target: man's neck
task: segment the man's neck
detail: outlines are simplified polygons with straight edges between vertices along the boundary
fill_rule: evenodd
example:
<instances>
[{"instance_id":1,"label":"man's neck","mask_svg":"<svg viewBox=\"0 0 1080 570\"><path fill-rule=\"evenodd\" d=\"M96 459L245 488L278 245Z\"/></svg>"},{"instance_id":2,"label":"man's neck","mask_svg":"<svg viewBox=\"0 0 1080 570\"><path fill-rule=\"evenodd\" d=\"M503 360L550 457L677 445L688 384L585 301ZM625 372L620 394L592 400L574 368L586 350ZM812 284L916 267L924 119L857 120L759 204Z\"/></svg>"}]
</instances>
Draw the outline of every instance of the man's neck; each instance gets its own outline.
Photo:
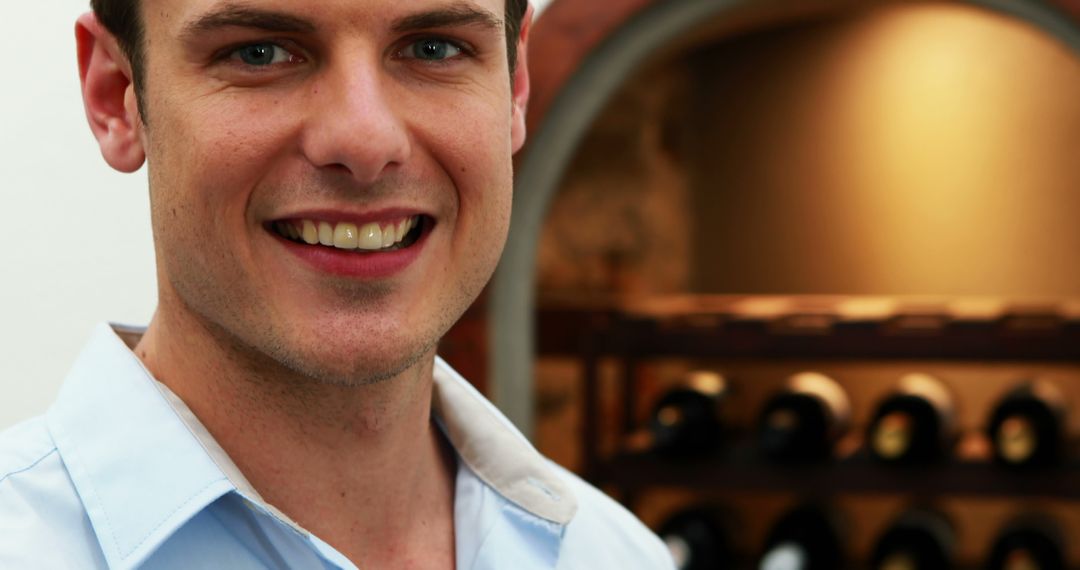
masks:
<instances>
[{"instance_id":1,"label":"man's neck","mask_svg":"<svg viewBox=\"0 0 1080 570\"><path fill-rule=\"evenodd\" d=\"M388 381L356 386L332 385L301 376L282 367L270 366L220 340L194 318L178 318L160 309L135 350L148 369L187 404L265 500L361 566L376 567L452 567L454 554L453 528L454 454L430 419L433 355Z\"/></svg>"}]
</instances>

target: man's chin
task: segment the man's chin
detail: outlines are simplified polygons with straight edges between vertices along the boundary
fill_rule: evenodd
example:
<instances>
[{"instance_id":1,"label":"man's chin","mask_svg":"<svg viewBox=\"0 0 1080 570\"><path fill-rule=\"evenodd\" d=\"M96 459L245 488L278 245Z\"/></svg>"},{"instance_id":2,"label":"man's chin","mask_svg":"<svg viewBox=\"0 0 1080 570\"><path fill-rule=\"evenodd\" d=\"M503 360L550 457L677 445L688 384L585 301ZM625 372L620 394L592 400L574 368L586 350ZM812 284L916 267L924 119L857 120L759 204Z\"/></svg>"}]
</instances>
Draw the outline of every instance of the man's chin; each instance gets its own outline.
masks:
<instances>
[{"instance_id":1,"label":"man's chin","mask_svg":"<svg viewBox=\"0 0 1080 570\"><path fill-rule=\"evenodd\" d=\"M327 386L352 387L365 386L388 381L403 375L434 358L435 344L429 346L395 351L388 351L378 354L361 354L354 351L345 356L338 354L309 354L304 357L280 359L285 366L302 379L307 379Z\"/></svg>"}]
</instances>

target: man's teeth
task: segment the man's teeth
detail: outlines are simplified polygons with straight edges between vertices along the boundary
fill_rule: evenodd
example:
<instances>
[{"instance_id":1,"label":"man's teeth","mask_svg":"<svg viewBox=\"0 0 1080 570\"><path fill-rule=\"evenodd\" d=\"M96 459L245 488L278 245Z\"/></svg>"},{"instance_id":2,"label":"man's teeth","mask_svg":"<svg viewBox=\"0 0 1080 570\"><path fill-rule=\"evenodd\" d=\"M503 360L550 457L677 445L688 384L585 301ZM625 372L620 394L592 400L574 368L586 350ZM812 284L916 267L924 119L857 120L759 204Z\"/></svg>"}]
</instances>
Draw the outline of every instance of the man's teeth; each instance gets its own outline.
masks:
<instances>
[{"instance_id":1,"label":"man's teeth","mask_svg":"<svg viewBox=\"0 0 1080 570\"><path fill-rule=\"evenodd\" d=\"M312 245L319 244L347 250L356 250L373 251L395 247L404 240L407 234L419 224L419 215L392 223L369 223L358 226L348 222L331 223L306 219L302 220L276 223L274 228L283 236Z\"/></svg>"}]
</instances>

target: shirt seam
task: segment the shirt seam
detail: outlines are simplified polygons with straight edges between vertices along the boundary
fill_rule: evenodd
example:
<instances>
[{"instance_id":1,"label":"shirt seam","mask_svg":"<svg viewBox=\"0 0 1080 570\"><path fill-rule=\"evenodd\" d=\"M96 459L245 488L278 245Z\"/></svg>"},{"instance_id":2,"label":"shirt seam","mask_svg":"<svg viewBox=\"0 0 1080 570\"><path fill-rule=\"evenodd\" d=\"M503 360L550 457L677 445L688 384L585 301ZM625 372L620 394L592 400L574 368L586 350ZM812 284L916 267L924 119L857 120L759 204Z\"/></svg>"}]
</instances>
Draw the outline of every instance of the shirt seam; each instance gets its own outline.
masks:
<instances>
[{"instance_id":1,"label":"shirt seam","mask_svg":"<svg viewBox=\"0 0 1080 570\"><path fill-rule=\"evenodd\" d=\"M288 565L284 558L278 545L270 538L265 536L265 531L260 527L257 532L262 534L266 541L261 540L256 536L256 540L263 548L268 550L267 555L268 558L273 558L277 564L276 568L282 568L287 569ZM221 516L217 509L209 508L206 512L221 525L225 532L229 534L238 544L244 544L245 542L239 535L235 528L225 520ZM252 516L263 516L262 514L252 511ZM257 552L251 552L255 558L259 558ZM268 569L273 568L268 564L262 564ZM261 559L259 559L260 564L265 562ZM258 526L260 521L254 522ZM246 500L241 497L240 500ZM287 527L291 531L291 527Z\"/></svg>"},{"instance_id":2,"label":"shirt seam","mask_svg":"<svg viewBox=\"0 0 1080 570\"><path fill-rule=\"evenodd\" d=\"M106 526L112 540L113 546L116 552L120 553L121 549L107 509L98 492L96 486L93 482L90 477L86 477L85 484L93 496L100 508ZM78 471L85 473L85 469L76 455L69 457L62 453L60 458L66 463L78 464ZM74 477L69 466L68 473L72 480L75 485ZM101 538L95 527L95 533L98 537L99 544L101 544ZM56 426L50 426L50 431L54 433L54 440ZM81 496L80 500L86 510L85 501ZM76 489L77 493L81 494L77 484ZM102 544L102 550L104 551L104 544ZM126 560L126 555L121 558ZM63 426L59 427L63 432ZM89 512L87 509L87 514L89 517Z\"/></svg>"},{"instance_id":3,"label":"shirt seam","mask_svg":"<svg viewBox=\"0 0 1080 570\"><path fill-rule=\"evenodd\" d=\"M84 481L86 487L93 495L94 499L100 507L103 520L112 539L112 543L115 550L120 556L121 560L126 562L131 556L135 552L177 512L186 506L207 489L228 478L223 477L216 479L189 496L186 500L171 511L165 516L133 546L125 551L121 546L114 526L111 521L109 510L105 507L106 503L102 499L92 478L86 477ZM66 462L72 461L79 464L78 457L65 457L61 458ZM80 465L80 471L86 472L84 468Z\"/></svg>"},{"instance_id":4,"label":"shirt seam","mask_svg":"<svg viewBox=\"0 0 1080 570\"><path fill-rule=\"evenodd\" d=\"M156 526L145 534L127 553L121 556L125 561L135 552L169 520L174 515L189 504L196 498L203 494L206 490L223 481L229 481L224 477L211 482L191 495L182 503L176 507L160 520Z\"/></svg>"},{"instance_id":5,"label":"shirt seam","mask_svg":"<svg viewBox=\"0 0 1080 570\"><path fill-rule=\"evenodd\" d=\"M20 474L30 470L52 455L58 453L58 448L54 445L40 457L34 460L28 465L21 468L6 472L0 477L0 483L2 483L12 476Z\"/></svg>"},{"instance_id":6,"label":"shirt seam","mask_svg":"<svg viewBox=\"0 0 1080 570\"><path fill-rule=\"evenodd\" d=\"M193 493L186 500L175 507L171 512L166 515L136 543L130 548L125 549L120 547L120 539L117 534L116 527L112 523L106 503L102 499L93 478L88 475L83 480L84 487L92 493L102 515L104 523L112 540L112 546L122 561L125 561L156 532L179 510L184 507L205 490L221 482L221 478L217 478L198 491ZM80 462L76 453L67 458L62 452L62 459L66 462L76 463L79 467L78 471L84 474L90 474ZM54 431L54 439L56 426L50 425L50 431ZM98 533L98 543L102 542ZM69 475L72 470L68 469ZM87 516L91 515L88 510Z\"/></svg>"}]
</instances>

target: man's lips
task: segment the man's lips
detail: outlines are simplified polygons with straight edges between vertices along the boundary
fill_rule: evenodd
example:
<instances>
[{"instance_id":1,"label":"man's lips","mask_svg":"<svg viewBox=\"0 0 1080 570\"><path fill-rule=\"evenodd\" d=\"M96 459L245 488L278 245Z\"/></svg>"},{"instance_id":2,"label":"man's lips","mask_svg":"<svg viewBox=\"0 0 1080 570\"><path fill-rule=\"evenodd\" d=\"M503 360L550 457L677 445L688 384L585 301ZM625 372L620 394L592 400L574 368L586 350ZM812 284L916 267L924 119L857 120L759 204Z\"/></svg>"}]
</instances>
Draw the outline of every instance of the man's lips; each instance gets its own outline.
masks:
<instances>
[{"instance_id":1,"label":"man's lips","mask_svg":"<svg viewBox=\"0 0 1080 570\"><path fill-rule=\"evenodd\" d=\"M275 236L287 251L320 272L353 278L368 279L388 278L404 270L416 260L435 226L434 219L421 213L396 217L380 215L377 221L358 223L354 221L334 221L310 217L299 217L275 220L266 225L268 232Z\"/></svg>"},{"instance_id":2,"label":"man's lips","mask_svg":"<svg viewBox=\"0 0 1080 570\"><path fill-rule=\"evenodd\" d=\"M411 215L366 222L338 221L316 218L293 218L275 221L269 227L283 238L299 243L310 245L330 247L342 250L367 252L392 251L413 245L424 231L426 217L421 215Z\"/></svg>"}]
</instances>

